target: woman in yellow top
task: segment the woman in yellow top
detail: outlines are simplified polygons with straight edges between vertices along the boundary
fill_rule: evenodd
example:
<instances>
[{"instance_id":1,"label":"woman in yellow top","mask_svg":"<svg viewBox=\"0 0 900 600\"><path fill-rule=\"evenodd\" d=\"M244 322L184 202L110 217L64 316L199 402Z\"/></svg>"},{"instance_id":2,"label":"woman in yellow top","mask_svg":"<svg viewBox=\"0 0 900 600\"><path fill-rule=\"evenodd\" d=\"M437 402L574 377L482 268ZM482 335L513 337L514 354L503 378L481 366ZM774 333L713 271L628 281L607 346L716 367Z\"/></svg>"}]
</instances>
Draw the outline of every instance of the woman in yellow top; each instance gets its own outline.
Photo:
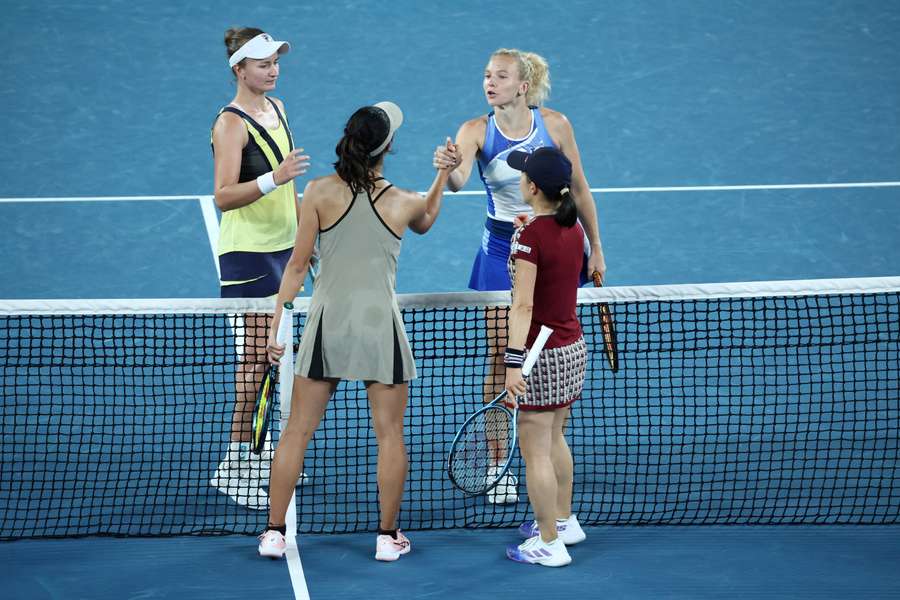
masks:
<instances>
[{"instance_id":1,"label":"woman in yellow top","mask_svg":"<svg viewBox=\"0 0 900 600\"><path fill-rule=\"evenodd\" d=\"M225 43L237 89L234 99L219 112L212 129L212 146L214 157L215 203L222 212L218 248L222 297L267 297L277 293L282 275L293 248L299 214L294 179L306 172L309 162L301 147L295 149L283 102L266 94L275 89L280 70L279 57L289 51L290 45L256 28L231 28L225 34ZM252 461L250 451L250 423L257 386L266 364L265 343L269 320L263 315L248 315L244 318L243 339L236 381L236 395L229 450L210 481L211 485L242 505L261 510L267 509L267 495L260 485L269 476L263 465L268 464L267 455Z\"/></svg>"}]
</instances>

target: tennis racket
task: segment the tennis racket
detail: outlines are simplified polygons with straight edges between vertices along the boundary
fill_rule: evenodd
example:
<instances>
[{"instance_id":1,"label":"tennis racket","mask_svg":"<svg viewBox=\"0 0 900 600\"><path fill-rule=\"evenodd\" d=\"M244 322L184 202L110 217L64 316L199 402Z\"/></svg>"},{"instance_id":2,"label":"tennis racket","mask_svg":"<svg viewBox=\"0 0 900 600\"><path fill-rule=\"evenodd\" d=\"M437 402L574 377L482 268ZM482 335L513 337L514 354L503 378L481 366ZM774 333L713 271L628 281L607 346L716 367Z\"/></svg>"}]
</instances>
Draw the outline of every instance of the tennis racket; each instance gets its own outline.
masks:
<instances>
[{"instance_id":1,"label":"tennis racket","mask_svg":"<svg viewBox=\"0 0 900 600\"><path fill-rule=\"evenodd\" d=\"M607 302L595 304L598 318L601 325L604 343L604 350L610 367L613 372L617 372L619 364L618 362L616 334L612 314ZM596 288L602 287L601 274L595 270L592 274L593 283Z\"/></svg>"},{"instance_id":2,"label":"tennis racket","mask_svg":"<svg viewBox=\"0 0 900 600\"><path fill-rule=\"evenodd\" d=\"M504 476L509 468L516 441L518 408L511 410L503 404L507 394L505 390L490 403L469 417L463 424L451 443L447 467L450 480L459 489L469 495L483 494L495 486ZM527 378L547 340L552 333L552 329L543 326L525 360L522 369L523 377Z\"/></svg>"},{"instance_id":3,"label":"tennis racket","mask_svg":"<svg viewBox=\"0 0 900 600\"><path fill-rule=\"evenodd\" d=\"M293 362L292 352L288 352L288 348L292 348L291 334L293 317L293 303L287 302L284 306L276 337L277 343L285 345L285 353L280 360L279 365L270 365L266 371L259 386L254 409L252 425L251 452L259 455L263 450L268 432L275 401L275 390L278 379L279 366L289 364ZM287 371L290 375L290 366Z\"/></svg>"},{"instance_id":4,"label":"tennis racket","mask_svg":"<svg viewBox=\"0 0 900 600\"><path fill-rule=\"evenodd\" d=\"M314 288L319 275L320 261L319 255L318 248L315 249L309 260L309 267L308 272L312 286Z\"/></svg>"}]
</instances>

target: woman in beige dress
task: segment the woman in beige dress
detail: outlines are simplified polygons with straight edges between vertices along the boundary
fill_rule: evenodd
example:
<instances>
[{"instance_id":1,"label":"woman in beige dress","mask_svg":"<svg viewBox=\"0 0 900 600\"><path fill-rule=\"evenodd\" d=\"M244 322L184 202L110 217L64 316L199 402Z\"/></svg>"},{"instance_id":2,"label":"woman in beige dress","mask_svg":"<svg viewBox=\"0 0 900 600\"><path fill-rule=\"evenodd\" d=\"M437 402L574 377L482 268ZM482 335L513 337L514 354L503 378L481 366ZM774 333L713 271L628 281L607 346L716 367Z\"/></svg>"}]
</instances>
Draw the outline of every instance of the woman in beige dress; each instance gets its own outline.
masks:
<instances>
[{"instance_id":1,"label":"woman in beige dress","mask_svg":"<svg viewBox=\"0 0 900 600\"><path fill-rule=\"evenodd\" d=\"M285 349L274 341L284 304L296 298L318 237L320 268L297 358L290 419L278 445L271 471L269 524L260 538L259 554L275 558L282 557L285 547L285 514L301 470L305 452L339 380L365 381L378 448L377 474L380 517L376 547L377 560L393 561L410 551L410 542L396 526L408 465L403 435L403 421L408 395L408 382L417 375L395 293L396 271L402 236L407 227L420 235L427 232L437 218L448 171L440 168L426 196L396 188L381 176L384 160L403 117L399 107L388 101L359 109L350 117L336 151L335 174L309 181L304 193L296 242L280 286L267 348L271 362L276 362Z\"/></svg>"}]
</instances>

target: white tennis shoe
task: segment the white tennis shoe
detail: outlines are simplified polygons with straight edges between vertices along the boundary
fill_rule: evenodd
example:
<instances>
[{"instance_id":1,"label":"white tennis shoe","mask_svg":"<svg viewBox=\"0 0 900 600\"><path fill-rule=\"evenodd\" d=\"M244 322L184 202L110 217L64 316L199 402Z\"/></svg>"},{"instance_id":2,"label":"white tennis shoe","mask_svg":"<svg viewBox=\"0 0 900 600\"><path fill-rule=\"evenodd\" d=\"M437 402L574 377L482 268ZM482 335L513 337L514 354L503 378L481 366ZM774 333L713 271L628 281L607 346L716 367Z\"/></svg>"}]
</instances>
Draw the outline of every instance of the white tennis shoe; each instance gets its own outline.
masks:
<instances>
[{"instance_id":1,"label":"white tennis shoe","mask_svg":"<svg viewBox=\"0 0 900 600\"><path fill-rule=\"evenodd\" d=\"M286 549L286 540L284 535L277 531L273 530L267 530L258 537L259 543L258 548L258 552L260 556L266 557L274 559L279 559L283 557Z\"/></svg>"},{"instance_id":2,"label":"white tennis shoe","mask_svg":"<svg viewBox=\"0 0 900 600\"><path fill-rule=\"evenodd\" d=\"M226 459L221 462L209 482L211 486L221 493L227 495L237 504L255 510L268 510L268 493L260 487L259 480L250 477L251 468L249 460L233 461Z\"/></svg>"},{"instance_id":3,"label":"white tennis shoe","mask_svg":"<svg viewBox=\"0 0 900 600\"><path fill-rule=\"evenodd\" d=\"M248 476L258 482L258 484L263 486L268 485L268 481L270 476L270 467L274 454L274 450L269 439L266 440L260 453L258 454L250 452L248 462Z\"/></svg>"},{"instance_id":4,"label":"white tennis shoe","mask_svg":"<svg viewBox=\"0 0 900 600\"><path fill-rule=\"evenodd\" d=\"M579 523L574 513L566 519L556 519L556 525L558 537L568 546L578 544L586 539L586 535ZM536 521L529 521L520 525L518 532L525 538L530 538L539 534L539 527Z\"/></svg>"},{"instance_id":5,"label":"white tennis shoe","mask_svg":"<svg viewBox=\"0 0 900 600\"><path fill-rule=\"evenodd\" d=\"M544 542L538 534L519 545L508 545L506 553L508 558L517 562L529 564L537 564L550 567L560 567L570 564L572 559L560 537L549 543Z\"/></svg>"},{"instance_id":6,"label":"white tennis shoe","mask_svg":"<svg viewBox=\"0 0 900 600\"><path fill-rule=\"evenodd\" d=\"M518 483L517 477L508 471L501 478L497 484L486 493L488 501L492 504L503 504L516 503L518 499L517 487ZM491 480L495 479L501 468L498 464L490 467L488 476Z\"/></svg>"},{"instance_id":7,"label":"white tennis shoe","mask_svg":"<svg viewBox=\"0 0 900 600\"><path fill-rule=\"evenodd\" d=\"M396 561L401 555L409 553L411 549L411 544L408 538L398 529L396 539L389 535L378 535L376 542L376 550L375 559L381 561Z\"/></svg>"}]
</instances>

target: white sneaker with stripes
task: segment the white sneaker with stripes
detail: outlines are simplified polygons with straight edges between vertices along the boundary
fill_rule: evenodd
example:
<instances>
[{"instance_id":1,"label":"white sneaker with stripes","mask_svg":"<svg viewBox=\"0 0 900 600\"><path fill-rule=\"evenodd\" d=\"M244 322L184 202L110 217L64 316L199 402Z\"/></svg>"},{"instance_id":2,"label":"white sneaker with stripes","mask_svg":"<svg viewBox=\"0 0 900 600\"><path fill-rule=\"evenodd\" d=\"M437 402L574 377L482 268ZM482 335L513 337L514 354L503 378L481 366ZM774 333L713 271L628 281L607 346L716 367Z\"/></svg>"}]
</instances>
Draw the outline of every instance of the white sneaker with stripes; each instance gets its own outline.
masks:
<instances>
[{"instance_id":1,"label":"white sneaker with stripes","mask_svg":"<svg viewBox=\"0 0 900 600\"><path fill-rule=\"evenodd\" d=\"M549 543L543 541L539 535L530 538L521 544L508 546L506 551L507 557L514 561L529 564L537 564L550 567L560 567L570 564L572 559L560 537Z\"/></svg>"},{"instance_id":2,"label":"white sneaker with stripes","mask_svg":"<svg viewBox=\"0 0 900 600\"><path fill-rule=\"evenodd\" d=\"M578 544L586 539L586 535L579 523L574 513L566 519L556 519L556 525L558 537L568 546ZM518 531L523 538L530 538L539 534L539 527L536 521L529 521L520 525Z\"/></svg>"}]
</instances>

